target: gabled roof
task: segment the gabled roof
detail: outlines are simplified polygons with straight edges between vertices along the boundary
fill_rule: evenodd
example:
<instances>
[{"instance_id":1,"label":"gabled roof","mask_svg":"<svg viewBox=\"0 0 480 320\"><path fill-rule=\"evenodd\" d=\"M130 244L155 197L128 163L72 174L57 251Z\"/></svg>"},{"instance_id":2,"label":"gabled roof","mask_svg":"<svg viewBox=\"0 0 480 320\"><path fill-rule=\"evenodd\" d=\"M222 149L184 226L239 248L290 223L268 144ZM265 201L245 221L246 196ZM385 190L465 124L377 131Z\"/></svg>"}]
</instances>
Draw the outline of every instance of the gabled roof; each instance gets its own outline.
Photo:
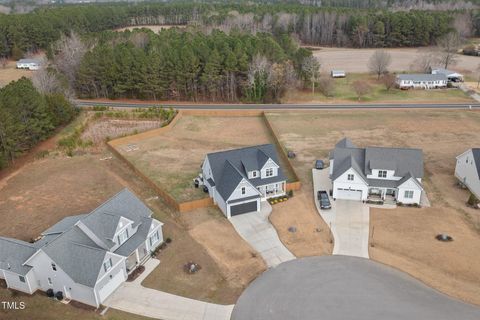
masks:
<instances>
[{"instance_id":1,"label":"gabled roof","mask_svg":"<svg viewBox=\"0 0 480 320\"><path fill-rule=\"evenodd\" d=\"M36 252L36 248L30 243L12 238L0 237L0 269L7 270L24 276L31 270L31 266L25 266L22 264Z\"/></svg>"},{"instance_id":2,"label":"gabled roof","mask_svg":"<svg viewBox=\"0 0 480 320\"><path fill-rule=\"evenodd\" d=\"M79 215L69 216L64 218L51 227L44 231L42 233L43 236L57 234L62 233L69 229L80 220L88 215L86 214L83 214Z\"/></svg>"},{"instance_id":3,"label":"gabled roof","mask_svg":"<svg viewBox=\"0 0 480 320\"><path fill-rule=\"evenodd\" d=\"M396 76L398 77L397 78L401 80L422 81L446 81L448 80L446 75L442 74L400 74Z\"/></svg>"},{"instance_id":4,"label":"gabled roof","mask_svg":"<svg viewBox=\"0 0 480 320\"><path fill-rule=\"evenodd\" d=\"M214 182L216 189L225 201L227 200L240 182L244 179L255 186L257 184L285 181L286 179L280 166L278 170L278 176L267 179L248 179L248 171L260 171L270 158L277 166L279 163L276 150L273 144L261 145L210 153L206 156L210 165Z\"/></svg>"},{"instance_id":5,"label":"gabled roof","mask_svg":"<svg viewBox=\"0 0 480 320\"><path fill-rule=\"evenodd\" d=\"M356 147L353 143L349 138L346 137L342 139L335 145L335 147L342 148L356 148Z\"/></svg>"},{"instance_id":6,"label":"gabled roof","mask_svg":"<svg viewBox=\"0 0 480 320\"><path fill-rule=\"evenodd\" d=\"M151 218L144 218L140 224L135 234L131 236L128 240L115 250L115 253L123 256L127 257L135 250L145 241L147 237L154 220Z\"/></svg>"},{"instance_id":7,"label":"gabled roof","mask_svg":"<svg viewBox=\"0 0 480 320\"><path fill-rule=\"evenodd\" d=\"M406 182L411 179L413 181L414 181L419 188L423 189L422 185L421 185L411 172L408 172L403 178L397 182L397 186L400 186Z\"/></svg>"},{"instance_id":8,"label":"gabled roof","mask_svg":"<svg viewBox=\"0 0 480 320\"><path fill-rule=\"evenodd\" d=\"M423 162L423 153L421 149L405 148L397 148L375 147L367 147L365 150L365 174L370 174L372 169L377 169L394 170L397 177L402 177L410 173L417 178L423 178L424 173Z\"/></svg>"},{"instance_id":9,"label":"gabled roof","mask_svg":"<svg viewBox=\"0 0 480 320\"><path fill-rule=\"evenodd\" d=\"M474 160L479 178L480 180L480 148L472 148L472 152Z\"/></svg>"}]
</instances>

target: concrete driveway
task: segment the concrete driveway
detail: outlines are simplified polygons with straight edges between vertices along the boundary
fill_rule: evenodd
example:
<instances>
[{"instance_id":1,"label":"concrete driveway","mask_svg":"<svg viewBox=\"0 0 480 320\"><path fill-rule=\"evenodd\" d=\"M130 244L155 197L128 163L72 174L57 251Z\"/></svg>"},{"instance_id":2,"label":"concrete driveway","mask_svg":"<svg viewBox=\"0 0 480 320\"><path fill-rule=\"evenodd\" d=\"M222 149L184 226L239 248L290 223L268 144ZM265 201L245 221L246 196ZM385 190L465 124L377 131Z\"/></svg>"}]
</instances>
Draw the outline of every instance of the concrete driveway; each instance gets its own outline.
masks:
<instances>
[{"instance_id":1,"label":"concrete driveway","mask_svg":"<svg viewBox=\"0 0 480 320\"><path fill-rule=\"evenodd\" d=\"M454 319L471 320L480 320L480 308L449 297L425 285L419 281L395 269L371 260L354 257L340 256L324 256L299 259L281 264L276 268L268 270L255 280L250 285L242 294L234 308L231 320L316 320L320 319L337 320L403 320L407 319L424 320L450 320Z\"/></svg>"},{"instance_id":2,"label":"concrete driveway","mask_svg":"<svg viewBox=\"0 0 480 320\"><path fill-rule=\"evenodd\" d=\"M316 206L319 213L323 219L329 226L334 239L334 245L333 254L340 255L345 255L369 258L368 250L369 234L369 206L359 201L347 200L334 200L330 197L332 208L328 210L321 210L317 196L317 190L325 190L328 192L331 188L331 181L329 180L328 168L321 170L312 169L312 173L314 190L314 197Z\"/></svg>"},{"instance_id":3,"label":"concrete driveway","mask_svg":"<svg viewBox=\"0 0 480 320\"><path fill-rule=\"evenodd\" d=\"M157 319L168 320L229 320L233 309L233 305L219 305L187 298L148 288L143 287L141 283L156 266L161 262L156 259L149 259L145 265L145 270L134 282L125 282L103 303L108 307L143 316Z\"/></svg>"},{"instance_id":4,"label":"concrete driveway","mask_svg":"<svg viewBox=\"0 0 480 320\"><path fill-rule=\"evenodd\" d=\"M230 221L236 230L244 240L248 242L255 250L259 252L266 263L268 267L274 267L283 262L295 259L295 257L281 242L275 229L268 219L272 209L271 205L267 202L261 202L261 211L237 215L231 218Z\"/></svg>"}]
</instances>

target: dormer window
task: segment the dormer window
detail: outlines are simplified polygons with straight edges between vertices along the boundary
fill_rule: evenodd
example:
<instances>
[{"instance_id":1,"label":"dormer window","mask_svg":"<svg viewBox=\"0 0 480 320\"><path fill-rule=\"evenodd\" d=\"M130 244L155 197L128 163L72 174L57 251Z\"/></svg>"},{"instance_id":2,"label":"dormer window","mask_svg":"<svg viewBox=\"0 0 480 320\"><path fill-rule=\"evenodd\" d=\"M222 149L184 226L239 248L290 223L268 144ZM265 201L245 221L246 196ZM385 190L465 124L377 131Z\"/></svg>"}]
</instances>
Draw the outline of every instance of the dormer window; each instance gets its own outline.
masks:
<instances>
[{"instance_id":1,"label":"dormer window","mask_svg":"<svg viewBox=\"0 0 480 320\"><path fill-rule=\"evenodd\" d=\"M257 177L257 171L252 171L252 177L255 178Z\"/></svg>"},{"instance_id":2,"label":"dormer window","mask_svg":"<svg viewBox=\"0 0 480 320\"><path fill-rule=\"evenodd\" d=\"M104 267L104 271L107 272L111 269L113 265L112 260L110 257L108 260L104 261L103 265Z\"/></svg>"},{"instance_id":3,"label":"dormer window","mask_svg":"<svg viewBox=\"0 0 480 320\"><path fill-rule=\"evenodd\" d=\"M387 171L383 170L379 170L378 173L378 177L382 178L386 178L387 174Z\"/></svg>"},{"instance_id":4,"label":"dormer window","mask_svg":"<svg viewBox=\"0 0 480 320\"><path fill-rule=\"evenodd\" d=\"M265 173L266 177L272 177L273 175L273 168L269 168L267 169L266 169Z\"/></svg>"},{"instance_id":5,"label":"dormer window","mask_svg":"<svg viewBox=\"0 0 480 320\"><path fill-rule=\"evenodd\" d=\"M126 229L120 233L117 237L118 246L119 245L120 245L124 243L128 238L129 234L128 236L128 229Z\"/></svg>"}]
</instances>

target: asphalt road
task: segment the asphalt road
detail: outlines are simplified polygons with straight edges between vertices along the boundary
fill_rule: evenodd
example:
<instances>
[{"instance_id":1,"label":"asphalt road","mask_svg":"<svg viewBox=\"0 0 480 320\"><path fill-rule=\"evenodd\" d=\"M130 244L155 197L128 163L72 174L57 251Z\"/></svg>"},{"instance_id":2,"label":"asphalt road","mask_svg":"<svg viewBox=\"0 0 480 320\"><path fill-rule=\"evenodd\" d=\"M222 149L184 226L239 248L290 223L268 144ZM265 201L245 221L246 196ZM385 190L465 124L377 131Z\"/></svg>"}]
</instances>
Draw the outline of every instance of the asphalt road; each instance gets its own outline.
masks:
<instances>
[{"instance_id":1,"label":"asphalt road","mask_svg":"<svg viewBox=\"0 0 480 320\"><path fill-rule=\"evenodd\" d=\"M467 109L471 107L473 109L480 109L480 104L334 104L336 105L330 104L176 104L172 105L158 103L156 106L171 106L177 109L190 109L213 110L233 110L237 109L252 110L280 110L284 109L309 110L352 109L440 109ZM80 100L76 100L76 104L80 107L95 106L124 107L135 108L150 107L156 105L149 103L143 103L107 102L103 102Z\"/></svg>"},{"instance_id":2,"label":"asphalt road","mask_svg":"<svg viewBox=\"0 0 480 320\"><path fill-rule=\"evenodd\" d=\"M419 319L424 320L447 320L458 319L467 320L480 319L480 308L451 298L427 286L415 279L397 270L364 258L341 256L325 256L299 259L283 263L267 271L251 283L242 294L234 308L231 320L317 320L321 319L336 320L371 320L375 319L392 320Z\"/></svg>"}]
</instances>

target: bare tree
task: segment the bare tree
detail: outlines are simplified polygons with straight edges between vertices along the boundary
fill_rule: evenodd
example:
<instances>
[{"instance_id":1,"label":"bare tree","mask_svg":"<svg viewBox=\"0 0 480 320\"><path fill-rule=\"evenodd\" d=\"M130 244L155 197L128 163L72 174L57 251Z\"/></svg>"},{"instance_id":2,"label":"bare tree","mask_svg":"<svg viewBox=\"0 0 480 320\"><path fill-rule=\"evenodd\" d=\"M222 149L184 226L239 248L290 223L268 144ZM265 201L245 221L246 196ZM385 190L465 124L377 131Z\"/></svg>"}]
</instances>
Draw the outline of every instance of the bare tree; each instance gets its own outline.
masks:
<instances>
[{"instance_id":1,"label":"bare tree","mask_svg":"<svg viewBox=\"0 0 480 320\"><path fill-rule=\"evenodd\" d=\"M4 69L5 69L8 63L8 59L5 57L0 57L0 66Z\"/></svg>"},{"instance_id":2,"label":"bare tree","mask_svg":"<svg viewBox=\"0 0 480 320\"><path fill-rule=\"evenodd\" d=\"M424 73L430 73L432 68L438 63L439 59L438 55L435 51L430 49L425 49L427 50L421 50L414 61L410 67L411 70L418 71Z\"/></svg>"},{"instance_id":3,"label":"bare tree","mask_svg":"<svg viewBox=\"0 0 480 320\"><path fill-rule=\"evenodd\" d=\"M61 85L56 76L53 72L45 68L42 68L34 73L32 77L32 82L36 89L40 92L44 94L49 94L61 91Z\"/></svg>"},{"instance_id":4,"label":"bare tree","mask_svg":"<svg viewBox=\"0 0 480 320\"><path fill-rule=\"evenodd\" d=\"M363 96L367 94L371 91L371 86L367 83L363 81L359 80L353 82L352 86L357 95L359 102Z\"/></svg>"},{"instance_id":5,"label":"bare tree","mask_svg":"<svg viewBox=\"0 0 480 320\"><path fill-rule=\"evenodd\" d=\"M388 73L382 76L382 83L383 83L387 91L388 91L396 85L396 75L392 73Z\"/></svg>"},{"instance_id":6,"label":"bare tree","mask_svg":"<svg viewBox=\"0 0 480 320\"><path fill-rule=\"evenodd\" d=\"M57 70L65 75L69 82L70 86L72 86L75 80L75 75L78 68L84 55L88 50L87 46L85 44L80 38L78 34L71 32L69 36L62 36L60 40L56 44L54 48L55 55L53 63Z\"/></svg>"},{"instance_id":7,"label":"bare tree","mask_svg":"<svg viewBox=\"0 0 480 320\"><path fill-rule=\"evenodd\" d=\"M310 57L305 58L302 64L302 72L304 73L305 77L310 83L312 87L312 94L316 93L315 92L315 86L320 76L320 67L321 65L318 59L313 56L308 56Z\"/></svg>"},{"instance_id":8,"label":"bare tree","mask_svg":"<svg viewBox=\"0 0 480 320\"><path fill-rule=\"evenodd\" d=\"M322 93L324 95L327 97L330 97L334 95L335 86L334 82L332 78L328 76L321 76L319 80L319 89Z\"/></svg>"},{"instance_id":9,"label":"bare tree","mask_svg":"<svg viewBox=\"0 0 480 320\"><path fill-rule=\"evenodd\" d=\"M480 86L480 64L479 64L476 69L477 75L477 88L479 88Z\"/></svg>"},{"instance_id":10,"label":"bare tree","mask_svg":"<svg viewBox=\"0 0 480 320\"><path fill-rule=\"evenodd\" d=\"M450 32L439 39L437 43L439 54L439 63L446 69L451 65L455 65L457 58L457 53L462 43L459 34L456 32Z\"/></svg>"},{"instance_id":11,"label":"bare tree","mask_svg":"<svg viewBox=\"0 0 480 320\"><path fill-rule=\"evenodd\" d=\"M384 50L376 50L372 55L369 60L368 64L369 70L373 73L377 75L377 79L379 79L381 75L382 75L388 72L388 66L390 65L391 61L391 55L387 52Z\"/></svg>"}]
</instances>

